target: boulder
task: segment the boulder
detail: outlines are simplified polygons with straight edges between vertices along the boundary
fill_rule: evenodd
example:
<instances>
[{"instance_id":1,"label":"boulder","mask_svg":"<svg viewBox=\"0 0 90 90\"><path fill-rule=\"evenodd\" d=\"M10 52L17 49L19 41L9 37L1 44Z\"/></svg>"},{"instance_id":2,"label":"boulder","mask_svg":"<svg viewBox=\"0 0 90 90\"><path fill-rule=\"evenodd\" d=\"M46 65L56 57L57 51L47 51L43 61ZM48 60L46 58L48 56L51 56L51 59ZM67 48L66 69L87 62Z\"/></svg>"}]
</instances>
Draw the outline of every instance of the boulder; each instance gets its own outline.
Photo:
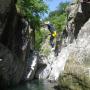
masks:
<instances>
[{"instance_id":1,"label":"boulder","mask_svg":"<svg viewBox=\"0 0 90 90\"><path fill-rule=\"evenodd\" d=\"M75 90L90 90L90 19L89 19L86 24L82 27L78 35L78 37L76 41L76 43L74 43L70 46L74 48L71 49L71 52L70 52L67 60L65 65L63 74L60 75L59 80L59 85L61 90L68 90L66 89Z\"/></svg>"},{"instance_id":2,"label":"boulder","mask_svg":"<svg viewBox=\"0 0 90 90\"><path fill-rule=\"evenodd\" d=\"M27 62L25 70L24 69L25 73L24 71L24 76L23 80L25 81L29 81L35 78L35 74L37 69L38 63L38 54L36 52L32 52L28 58L27 57Z\"/></svg>"},{"instance_id":3,"label":"boulder","mask_svg":"<svg viewBox=\"0 0 90 90\"><path fill-rule=\"evenodd\" d=\"M0 0L0 86L9 85L16 84L20 82L22 78L23 74L27 64L26 64L28 56L28 55L30 52L30 43L29 36L28 23L22 15L17 13L16 6L15 7L16 1L17 0Z\"/></svg>"},{"instance_id":4,"label":"boulder","mask_svg":"<svg viewBox=\"0 0 90 90\"><path fill-rule=\"evenodd\" d=\"M24 63L20 61L14 53L13 53L6 47L2 44L0 42L0 87L4 87L6 84L6 86L9 85L14 85L18 83L19 83L23 73L24 67Z\"/></svg>"}]
</instances>

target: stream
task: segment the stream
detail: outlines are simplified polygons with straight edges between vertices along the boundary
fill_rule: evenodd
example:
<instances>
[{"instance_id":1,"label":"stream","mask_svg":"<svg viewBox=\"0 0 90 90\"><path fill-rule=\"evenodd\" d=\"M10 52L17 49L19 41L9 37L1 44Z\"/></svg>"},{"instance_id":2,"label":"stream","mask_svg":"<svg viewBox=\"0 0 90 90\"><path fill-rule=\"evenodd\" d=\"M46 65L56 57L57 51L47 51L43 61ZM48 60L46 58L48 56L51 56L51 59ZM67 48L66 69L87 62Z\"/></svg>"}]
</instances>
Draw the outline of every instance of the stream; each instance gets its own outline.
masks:
<instances>
[{"instance_id":1,"label":"stream","mask_svg":"<svg viewBox=\"0 0 90 90\"><path fill-rule=\"evenodd\" d=\"M32 80L34 81L27 82L23 84L21 84L17 86L8 88L8 90L57 90L55 89L56 83L51 83L47 81L43 80Z\"/></svg>"}]
</instances>

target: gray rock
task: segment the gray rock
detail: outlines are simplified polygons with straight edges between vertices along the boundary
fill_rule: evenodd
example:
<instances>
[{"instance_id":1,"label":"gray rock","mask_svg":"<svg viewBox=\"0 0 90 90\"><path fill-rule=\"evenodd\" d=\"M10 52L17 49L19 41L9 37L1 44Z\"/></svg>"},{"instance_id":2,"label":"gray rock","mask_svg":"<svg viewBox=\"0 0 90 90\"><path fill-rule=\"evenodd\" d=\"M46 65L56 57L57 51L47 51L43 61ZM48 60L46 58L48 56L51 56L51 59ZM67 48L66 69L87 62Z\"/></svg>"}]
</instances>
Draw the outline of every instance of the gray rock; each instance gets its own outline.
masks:
<instances>
[{"instance_id":1,"label":"gray rock","mask_svg":"<svg viewBox=\"0 0 90 90\"><path fill-rule=\"evenodd\" d=\"M24 74L25 72L24 79L25 80L27 81L28 79L28 81L34 79L36 70L37 70L38 60L38 55L36 53L32 53L30 56L30 58L29 56L27 60L27 64Z\"/></svg>"},{"instance_id":2,"label":"gray rock","mask_svg":"<svg viewBox=\"0 0 90 90\"><path fill-rule=\"evenodd\" d=\"M63 74L59 77L59 84L61 89L63 90L67 90L68 87L69 88L74 90L78 89L76 90L90 90L90 33L89 35L90 31L90 19L89 19L86 24L82 27L78 35L78 37L76 41L76 42L73 43L70 48L72 48L70 53L69 54L67 61L65 65ZM65 88L66 86L67 88Z\"/></svg>"},{"instance_id":3,"label":"gray rock","mask_svg":"<svg viewBox=\"0 0 90 90\"><path fill-rule=\"evenodd\" d=\"M19 83L21 80L25 69L27 64L26 64L28 56L28 55L30 52L30 44L29 35L28 24L26 25L25 21L26 20L22 21L23 18L22 15L18 14L16 8L16 6L15 5L17 0L0 0L0 57L1 55L0 60L0 86L8 85L15 84ZM22 27L23 26L25 27ZM23 31L24 30L26 31Z\"/></svg>"},{"instance_id":4,"label":"gray rock","mask_svg":"<svg viewBox=\"0 0 90 90\"><path fill-rule=\"evenodd\" d=\"M13 85L19 83L20 80L22 76L24 68L23 65L24 65L22 61L21 63L18 58L17 59L16 55L12 53L9 49L2 44L0 42L0 79L1 83L0 86L3 85L1 86L7 85L11 85L12 84Z\"/></svg>"}]
</instances>

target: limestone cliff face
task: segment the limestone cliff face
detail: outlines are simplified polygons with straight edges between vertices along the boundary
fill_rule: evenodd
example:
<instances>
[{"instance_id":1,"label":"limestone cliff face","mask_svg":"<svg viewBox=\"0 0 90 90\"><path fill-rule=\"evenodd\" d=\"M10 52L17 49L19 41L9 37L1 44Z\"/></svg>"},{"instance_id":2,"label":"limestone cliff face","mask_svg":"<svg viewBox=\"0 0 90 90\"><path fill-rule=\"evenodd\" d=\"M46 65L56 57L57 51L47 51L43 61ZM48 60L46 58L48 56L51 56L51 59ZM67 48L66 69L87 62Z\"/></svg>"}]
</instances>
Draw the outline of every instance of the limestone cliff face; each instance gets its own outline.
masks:
<instances>
[{"instance_id":1,"label":"limestone cliff face","mask_svg":"<svg viewBox=\"0 0 90 90\"><path fill-rule=\"evenodd\" d=\"M25 24L22 19L23 19L21 15L17 13L15 5L16 1L17 0L0 0L0 86L6 85L15 84L19 83L22 77L23 73L25 69L26 60L29 54L30 47L29 43L30 45L29 39L28 41L28 37L29 31L27 30L28 31L23 31L23 24Z\"/></svg>"},{"instance_id":2,"label":"limestone cliff face","mask_svg":"<svg viewBox=\"0 0 90 90\"><path fill-rule=\"evenodd\" d=\"M90 57L89 59L90 55L90 18L84 25L81 29L79 33L76 41L69 46L67 47L69 52L68 51L68 56L66 60L66 64L65 65L64 70L59 78L59 84L61 89L63 90L67 90L68 87L71 90L90 90Z\"/></svg>"},{"instance_id":3,"label":"limestone cliff face","mask_svg":"<svg viewBox=\"0 0 90 90\"><path fill-rule=\"evenodd\" d=\"M71 18L70 16L68 17L70 18L68 24L69 27L72 28L69 26L69 22L70 24L74 24L74 32L72 33L74 37L75 41L73 41L73 43L67 46L66 49L69 51L68 54L66 61L66 62L63 73L59 78L59 82L60 88L62 90L68 90L66 89L75 90L90 90L90 3L85 1L84 2L82 1L83 2L78 2L77 5L78 5L76 12L75 11L76 15L75 16ZM70 23L71 21L72 19L73 21L74 22ZM68 15L72 15L71 13ZM73 5L77 4L76 3L74 4Z\"/></svg>"}]
</instances>

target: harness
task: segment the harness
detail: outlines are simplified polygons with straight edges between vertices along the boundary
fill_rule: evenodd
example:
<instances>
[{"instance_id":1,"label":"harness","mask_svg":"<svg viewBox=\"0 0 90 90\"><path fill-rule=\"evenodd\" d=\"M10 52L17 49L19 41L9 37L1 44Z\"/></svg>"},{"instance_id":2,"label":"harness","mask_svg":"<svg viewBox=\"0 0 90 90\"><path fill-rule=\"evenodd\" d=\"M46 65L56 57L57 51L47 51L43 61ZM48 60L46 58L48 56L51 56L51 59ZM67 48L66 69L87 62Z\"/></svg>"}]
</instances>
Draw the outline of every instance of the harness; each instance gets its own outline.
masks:
<instances>
[{"instance_id":1,"label":"harness","mask_svg":"<svg viewBox=\"0 0 90 90\"><path fill-rule=\"evenodd\" d=\"M56 37L56 31L53 25L52 24L48 24L48 28L51 33L52 36L55 37Z\"/></svg>"}]
</instances>

